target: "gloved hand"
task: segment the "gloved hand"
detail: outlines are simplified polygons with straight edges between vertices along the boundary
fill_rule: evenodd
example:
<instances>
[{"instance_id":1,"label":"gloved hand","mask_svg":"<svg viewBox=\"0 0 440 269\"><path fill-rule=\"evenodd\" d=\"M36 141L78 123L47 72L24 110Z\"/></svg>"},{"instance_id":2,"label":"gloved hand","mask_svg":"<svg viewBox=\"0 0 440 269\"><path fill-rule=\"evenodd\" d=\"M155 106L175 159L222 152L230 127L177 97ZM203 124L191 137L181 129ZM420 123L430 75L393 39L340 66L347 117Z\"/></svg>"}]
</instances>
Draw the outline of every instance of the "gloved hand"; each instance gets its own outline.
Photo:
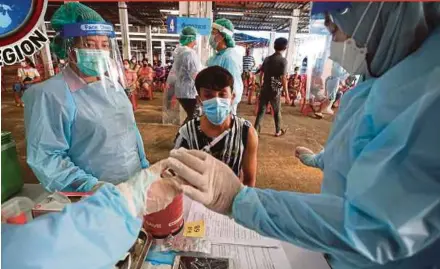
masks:
<instances>
[{"instance_id":1,"label":"gloved hand","mask_svg":"<svg viewBox=\"0 0 440 269\"><path fill-rule=\"evenodd\" d=\"M205 152L180 148L181 149L171 151L169 160L168 167L178 174L179 178L183 179L190 185L184 184L180 185L183 192L192 199L203 204L208 208L216 212L223 214L230 214L232 210L232 204L235 197L244 186L239 179L228 166Z\"/></svg>"},{"instance_id":2,"label":"gloved hand","mask_svg":"<svg viewBox=\"0 0 440 269\"><path fill-rule=\"evenodd\" d=\"M314 152L307 148L303 147L296 147L295 151L295 155L304 165L312 167L318 167L317 162L316 164L315 156Z\"/></svg>"},{"instance_id":3,"label":"gloved hand","mask_svg":"<svg viewBox=\"0 0 440 269\"><path fill-rule=\"evenodd\" d=\"M127 181L116 186L127 199L130 210L137 216L141 217L145 215L150 214L165 209L181 191L178 181L174 175L163 173L167 166L168 160L161 160L148 168L140 171Z\"/></svg>"}]
</instances>

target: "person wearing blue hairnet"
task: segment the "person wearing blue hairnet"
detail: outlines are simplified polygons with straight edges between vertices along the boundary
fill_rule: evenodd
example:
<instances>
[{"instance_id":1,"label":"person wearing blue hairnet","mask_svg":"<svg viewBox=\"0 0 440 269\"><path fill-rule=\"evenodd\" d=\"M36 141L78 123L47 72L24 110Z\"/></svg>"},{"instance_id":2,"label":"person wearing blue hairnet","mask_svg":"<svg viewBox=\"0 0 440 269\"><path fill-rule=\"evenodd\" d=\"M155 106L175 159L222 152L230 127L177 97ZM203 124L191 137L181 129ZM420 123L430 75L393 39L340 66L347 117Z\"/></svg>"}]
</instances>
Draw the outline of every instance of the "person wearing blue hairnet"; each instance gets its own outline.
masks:
<instances>
[{"instance_id":1,"label":"person wearing blue hairnet","mask_svg":"<svg viewBox=\"0 0 440 269\"><path fill-rule=\"evenodd\" d=\"M27 162L41 183L50 191L90 191L99 180L117 184L149 165L145 155L142 139L138 130L130 103L125 92L126 82L113 26L105 22L99 14L83 4L73 2L62 5L53 15L51 25L58 33L51 45L52 50L62 59L68 58L69 65L59 74L42 83L36 85L24 95L25 109L25 120L27 147Z\"/></svg>"},{"instance_id":2,"label":"person wearing blue hairnet","mask_svg":"<svg viewBox=\"0 0 440 269\"><path fill-rule=\"evenodd\" d=\"M244 187L230 169L224 164L203 152L180 149L173 151L170 158L171 168L190 184L182 187L184 192L193 199L220 213L229 214L238 223L264 235L274 237L316 251L324 253L330 265L336 269L369 268L394 269L438 268L440 263L440 128L438 121L440 110L440 2L377 2L329 3L313 3L312 13L320 9L326 14L326 24L333 37L330 58L339 63L348 73L364 75L365 79L342 97L340 108L322 155L323 180L321 194L309 194ZM331 9L332 5L345 9Z\"/></svg>"},{"instance_id":3,"label":"person wearing blue hairnet","mask_svg":"<svg viewBox=\"0 0 440 269\"><path fill-rule=\"evenodd\" d=\"M212 29L209 43L217 53L207 60L207 66L221 66L230 72L234 79L234 84L233 89L235 96L232 108L232 114L237 114L237 107L241 100L243 92L243 82L241 78L242 70L242 57L240 56L235 48L235 42L233 38L234 31L234 27L231 21L223 18L216 20L212 25Z\"/></svg>"},{"instance_id":4,"label":"person wearing blue hairnet","mask_svg":"<svg viewBox=\"0 0 440 269\"><path fill-rule=\"evenodd\" d=\"M23 225L5 224L1 225L2 268L32 269L37 268L54 268L73 269L82 268L105 269L112 268L131 248L139 234L142 224L142 218L145 214L149 214L165 209L180 192L179 188L172 179L172 175L162 172L167 166L167 161L163 160L137 173L125 182L115 186L109 183L100 183L93 195L78 202L66 205L62 212L43 215Z\"/></svg>"},{"instance_id":5,"label":"person wearing blue hairnet","mask_svg":"<svg viewBox=\"0 0 440 269\"><path fill-rule=\"evenodd\" d=\"M199 57L194 49L197 44L197 31L194 27L188 26L183 29L180 36L180 46L174 51L174 63L167 81L167 83L174 93L181 106L183 107L187 115L184 123L192 119L196 111L197 99L197 92L195 88L195 77L202 68ZM172 95L168 95L168 101L170 103Z\"/></svg>"}]
</instances>

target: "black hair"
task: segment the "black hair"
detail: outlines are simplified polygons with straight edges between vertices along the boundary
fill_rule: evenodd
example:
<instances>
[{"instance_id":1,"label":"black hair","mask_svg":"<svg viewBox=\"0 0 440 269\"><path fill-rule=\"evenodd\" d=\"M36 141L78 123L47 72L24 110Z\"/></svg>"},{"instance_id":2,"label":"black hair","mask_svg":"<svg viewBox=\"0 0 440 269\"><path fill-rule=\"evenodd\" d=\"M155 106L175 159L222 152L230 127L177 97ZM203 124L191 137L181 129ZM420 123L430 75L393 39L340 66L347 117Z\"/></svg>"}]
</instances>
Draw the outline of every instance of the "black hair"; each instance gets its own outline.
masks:
<instances>
[{"instance_id":1,"label":"black hair","mask_svg":"<svg viewBox=\"0 0 440 269\"><path fill-rule=\"evenodd\" d=\"M294 71L299 71L299 67L297 65L294 69Z\"/></svg>"},{"instance_id":2,"label":"black hair","mask_svg":"<svg viewBox=\"0 0 440 269\"><path fill-rule=\"evenodd\" d=\"M278 38L274 41L274 47L275 51L282 51L286 50L288 42L289 41L285 38L282 37Z\"/></svg>"},{"instance_id":3,"label":"black hair","mask_svg":"<svg viewBox=\"0 0 440 269\"><path fill-rule=\"evenodd\" d=\"M142 62L147 62L148 63L149 62L148 58L144 58L143 57Z\"/></svg>"},{"instance_id":4,"label":"black hair","mask_svg":"<svg viewBox=\"0 0 440 269\"><path fill-rule=\"evenodd\" d=\"M231 88L231 92L233 92L234 79L230 72L224 68L219 66L212 66L205 69L198 73L195 80L195 86L198 94L200 95L201 88L203 88L216 91L220 91L225 88L229 86Z\"/></svg>"}]
</instances>

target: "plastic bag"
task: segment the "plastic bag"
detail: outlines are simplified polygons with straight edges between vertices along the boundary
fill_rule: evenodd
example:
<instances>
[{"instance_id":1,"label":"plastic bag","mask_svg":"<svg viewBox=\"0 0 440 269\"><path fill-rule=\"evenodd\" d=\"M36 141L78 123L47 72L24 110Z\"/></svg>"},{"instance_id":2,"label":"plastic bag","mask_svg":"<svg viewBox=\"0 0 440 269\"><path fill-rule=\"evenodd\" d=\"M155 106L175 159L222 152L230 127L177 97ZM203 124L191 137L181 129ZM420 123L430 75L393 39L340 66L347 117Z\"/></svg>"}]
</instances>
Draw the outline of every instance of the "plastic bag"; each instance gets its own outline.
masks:
<instances>
[{"instance_id":1,"label":"plastic bag","mask_svg":"<svg viewBox=\"0 0 440 269\"><path fill-rule=\"evenodd\" d=\"M211 242L205 239L201 238L193 238L181 236L170 236L165 239L161 249L163 251L168 251L170 250L180 252L191 252L202 253L211 254Z\"/></svg>"}]
</instances>

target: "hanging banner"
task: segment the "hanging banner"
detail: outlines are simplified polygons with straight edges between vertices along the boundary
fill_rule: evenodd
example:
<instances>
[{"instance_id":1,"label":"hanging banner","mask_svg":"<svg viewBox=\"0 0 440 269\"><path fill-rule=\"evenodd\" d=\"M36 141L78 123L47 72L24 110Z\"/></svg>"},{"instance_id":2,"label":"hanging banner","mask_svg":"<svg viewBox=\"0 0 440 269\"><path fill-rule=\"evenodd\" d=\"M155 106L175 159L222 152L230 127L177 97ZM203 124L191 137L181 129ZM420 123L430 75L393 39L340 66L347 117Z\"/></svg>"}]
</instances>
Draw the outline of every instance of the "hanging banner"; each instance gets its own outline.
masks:
<instances>
[{"instance_id":1,"label":"hanging banner","mask_svg":"<svg viewBox=\"0 0 440 269\"><path fill-rule=\"evenodd\" d=\"M199 34L205 36L209 36L211 31L211 20L208 18L185 17L168 16L167 19L167 32L170 33L179 34L185 27L189 26L193 27L198 30Z\"/></svg>"}]
</instances>

